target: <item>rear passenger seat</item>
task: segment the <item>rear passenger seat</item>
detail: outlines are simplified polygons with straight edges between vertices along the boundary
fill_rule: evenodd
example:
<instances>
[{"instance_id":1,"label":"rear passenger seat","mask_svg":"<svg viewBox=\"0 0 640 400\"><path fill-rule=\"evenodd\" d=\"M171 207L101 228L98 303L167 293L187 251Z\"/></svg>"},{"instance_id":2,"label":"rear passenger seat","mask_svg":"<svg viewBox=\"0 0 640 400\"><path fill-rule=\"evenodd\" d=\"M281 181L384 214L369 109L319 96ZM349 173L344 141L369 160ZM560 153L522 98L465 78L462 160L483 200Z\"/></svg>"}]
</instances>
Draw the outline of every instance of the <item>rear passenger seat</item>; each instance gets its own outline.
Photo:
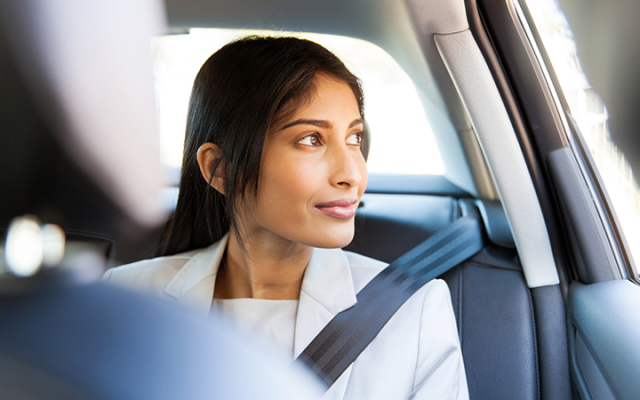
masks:
<instances>
[{"instance_id":1,"label":"rear passenger seat","mask_svg":"<svg viewBox=\"0 0 640 400\"><path fill-rule=\"evenodd\" d=\"M465 199L457 200L451 197L416 195L365 194L356 218L356 234L354 240L346 249L387 262L391 262L447 224L466 214L471 207L478 206L485 221L490 245L471 259L440 276L448 283L457 320L471 399L540 399L539 369L534 310L529 289L526 284L504 212L499 204Z\"/></svg>"}]
</instances>

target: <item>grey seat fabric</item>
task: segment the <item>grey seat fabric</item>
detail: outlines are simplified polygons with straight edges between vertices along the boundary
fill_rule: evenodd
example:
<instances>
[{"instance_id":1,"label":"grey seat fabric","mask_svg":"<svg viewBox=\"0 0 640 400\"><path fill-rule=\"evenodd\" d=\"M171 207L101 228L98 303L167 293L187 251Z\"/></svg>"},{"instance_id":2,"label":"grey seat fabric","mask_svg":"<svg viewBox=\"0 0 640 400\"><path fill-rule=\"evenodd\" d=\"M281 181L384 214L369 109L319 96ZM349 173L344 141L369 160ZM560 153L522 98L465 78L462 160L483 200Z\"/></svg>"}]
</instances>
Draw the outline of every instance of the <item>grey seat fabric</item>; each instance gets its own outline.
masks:
<instances>
[{"instance_id":1,"label":"grey seat fabric","mask_svg":"<svg viewBox=\"0 0 640 400\"><path fill-rule=\"evenodd\" d=\"M493 243L471 259L441 276L449 286L459 331L471 399L539 399L539 387L535 317L529 289L526 284L517 255L502 231L499 237L500 246ZM356 219L356 234L354 240L346 249L388 262L392 261L461 215L474 202L469 200L459 201L451 197L366 194L363 198L364 206L359 209ZM493 223L507 223L496 213L500 206L490 205Z\"/></svg>"},{"instance_id":2,"label":"grey seat fabric","mask_svg":"<svg viewBox=\"0 0 640 400\"><path fill-rule=\"evenodd\" d=\"M467 375L469 390L471 399L539 399L537 350L535 322L531 296L514 251L493 247L488 247L475 257L441 276L449 286L456 316Z\"/></svg>"}]
</instances>

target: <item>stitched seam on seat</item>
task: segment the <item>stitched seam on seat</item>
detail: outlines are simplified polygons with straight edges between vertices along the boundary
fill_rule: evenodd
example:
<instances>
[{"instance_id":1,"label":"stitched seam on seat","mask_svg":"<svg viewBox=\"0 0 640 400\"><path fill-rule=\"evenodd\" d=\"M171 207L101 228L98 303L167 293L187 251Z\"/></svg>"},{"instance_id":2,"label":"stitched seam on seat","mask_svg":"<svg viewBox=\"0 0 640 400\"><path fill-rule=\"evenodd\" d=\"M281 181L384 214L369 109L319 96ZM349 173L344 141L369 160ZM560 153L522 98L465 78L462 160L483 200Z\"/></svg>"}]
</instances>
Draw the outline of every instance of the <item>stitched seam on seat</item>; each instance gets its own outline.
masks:
<instances>
[{"instance_id":1,"label":"stitched seam on seat","mask_svg":"<svg viewBox=\"0 0 640 400\"><path fill-rule=\"evenodd\" d=\"M527 289L527 295L529 302L529 308L531 316L533 323L533 328L532 330L534 346L534 357L536 380L536 398L539 400L541 399L540 381L539 366L538 354L537 331L537 325L536 321L535 312L533 306L532 298L530 289Z\"/></svg>"},{"instance_id":2,"label":"stitched seam on seat","mask_svg":"<svg viewBox=\"0 0 640 400\"><path fill-rule=\"evenodd\" d=\"M500 266L474 260L470 260L466 262L479 267L487 268L491 268L510 271L521 272L522 274L522 268L520 264L516 265L512 267Z\"/></svg>"},{"instance_id":3,"label":"stitched seam on seat","mask_svg":"<svg viewBox=\"0 0 640 400\"><path fill-rule=\"evenodd\" d=\"M463 297L462 290L463 285L462 284L463 277L462 264L456 267L457 271L456 272L458 279L458 302L457 306L458 310L458 324L459 336L461 351L463 347L462 332L463 327L462 324L463 319L462 314L463 307L462 306Z\"/></svg>"}]
</instances>

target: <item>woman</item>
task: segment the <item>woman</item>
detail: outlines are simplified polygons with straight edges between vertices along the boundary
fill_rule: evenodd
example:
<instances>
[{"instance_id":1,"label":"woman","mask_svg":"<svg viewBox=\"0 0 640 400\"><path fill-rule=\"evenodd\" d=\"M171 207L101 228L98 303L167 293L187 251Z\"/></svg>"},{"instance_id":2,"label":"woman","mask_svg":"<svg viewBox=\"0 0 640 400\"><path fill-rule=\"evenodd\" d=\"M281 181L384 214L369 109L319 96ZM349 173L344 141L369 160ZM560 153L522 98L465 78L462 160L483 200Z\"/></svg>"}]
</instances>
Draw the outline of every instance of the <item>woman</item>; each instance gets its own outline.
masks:
<instances>
[{"instance_id":1,"label":"woman","mask_svg":"<svg viewBox=\"0 0 640 400\"><path fill-rule=\"evenodd\" d=\"M387 265L340 249L353 240L354 216L367 182L366 163L360 150L364 127L363 97L359 82L336 56L314 42L293 38L248 37L224 46L207 60L196 77L191 95L178 204L161 244L161 257L124 266L107 272L105 280L151 292L199 307L205 313L216 307L231 317L266 334L289 359L296 358L334 316L356 304L356 293ZM404 304L370 345L328 391L325 399L467 399L468 395L459 342L447 285L436 279L426 285Z\"/></svg>"}]
</instances>

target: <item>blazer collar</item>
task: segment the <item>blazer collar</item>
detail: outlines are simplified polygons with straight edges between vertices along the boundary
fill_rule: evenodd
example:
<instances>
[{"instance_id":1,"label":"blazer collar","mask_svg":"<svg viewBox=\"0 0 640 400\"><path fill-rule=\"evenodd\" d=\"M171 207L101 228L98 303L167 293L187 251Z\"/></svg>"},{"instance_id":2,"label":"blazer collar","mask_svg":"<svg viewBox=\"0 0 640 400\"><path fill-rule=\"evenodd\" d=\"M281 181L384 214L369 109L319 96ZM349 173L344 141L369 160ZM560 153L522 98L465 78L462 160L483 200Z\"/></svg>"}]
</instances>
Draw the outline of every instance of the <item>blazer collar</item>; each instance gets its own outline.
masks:
<instances>
[{"instance_id":1,"label":"blazer collar","mask_svg":"<svg viewBox=\"0 0 640 400\"><path fill-rule=\"evenodd\" d=\"M320 249L314 248L308 265L304 273L296 319L294 342L294 357L297 357L336 314L353 306L357 302L349 261L341 249ZM195 252L188 262L181 268L165 289L166 293L183 303L194 306L204 314L209 314L213 298L216 275L228 242L228 233L221 240L202 250Z\"/></svg>"},{"instance_id":2,"label":"blazer collar","mask_svg":"<svg viewBox=\"0 0 640 400\"><path fill-rule=\"evenodd\" d=\"M296 320L296 329L294 343L294 358L296 358L336 314L353 306L357 301L349 262L343 251L339 249L320 249L314 248L310 261L305 271L302 284Z\"/></svg>"},{"instance_id":3,"label":"blazer collar","mask_svg":"<svg viewBox=\"0 0 640 400\"><path fill-rule=\"evenodd\" d=\"M178 272L165 289L166 293L177 299L179 303L184 303L196 308L205 314L208 314L212 303L216 275L226 248L229 234L227 233L222 239L208 247L196 252L190 259Z\"/></svg>"}]
</instances>

